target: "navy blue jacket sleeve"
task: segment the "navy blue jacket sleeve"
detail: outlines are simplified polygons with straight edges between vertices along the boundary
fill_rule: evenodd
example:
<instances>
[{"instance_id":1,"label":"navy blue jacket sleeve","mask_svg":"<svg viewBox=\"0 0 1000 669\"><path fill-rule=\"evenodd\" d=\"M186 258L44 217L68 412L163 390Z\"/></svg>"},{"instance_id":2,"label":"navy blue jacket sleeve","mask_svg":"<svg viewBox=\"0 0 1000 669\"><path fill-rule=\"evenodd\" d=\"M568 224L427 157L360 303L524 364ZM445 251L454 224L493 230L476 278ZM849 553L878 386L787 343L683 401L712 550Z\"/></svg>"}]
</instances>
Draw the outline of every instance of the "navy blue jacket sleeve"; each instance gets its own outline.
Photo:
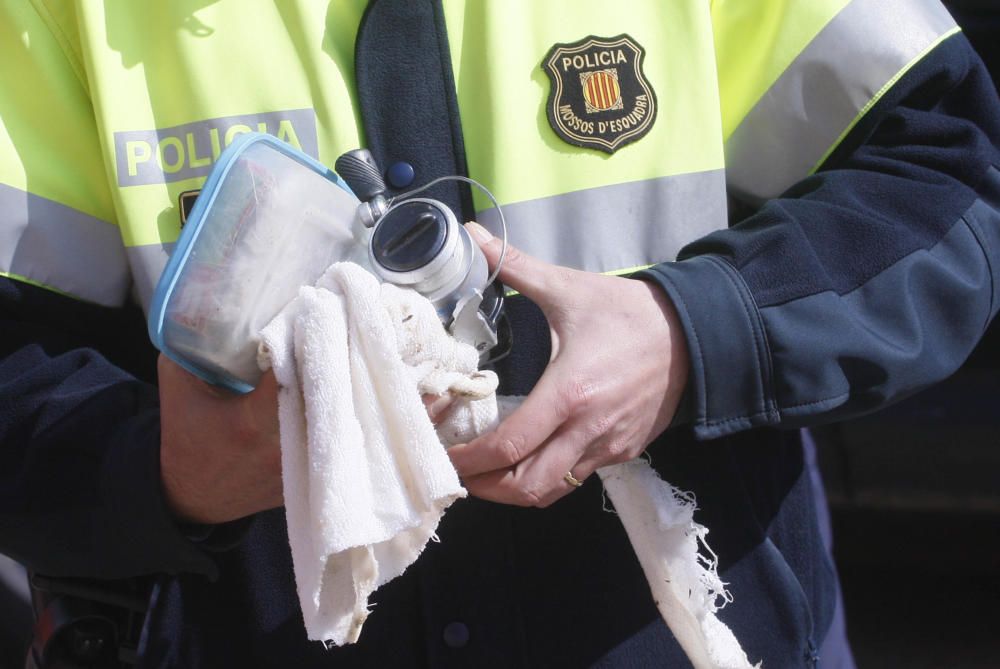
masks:
<instances>
[{"instance_id":1,"label":"navy blue jacket sleeve","mask_svg":"<svg viewBox=\"0 0 1000 669\"><path fill-rule=\"evenodd\" d=\"M757 426L804 426L860 414L911 394L951 374L966 358L996 312L1000 254L1000 106L987 72L962 35L944 41L896 84L817 172L733 227L702 238L681 251L677 261L654 266L644 275L660 283L676 304L686 332L691 360L689 419L700 438L710 438Z\"/></svg>"},{"instance_id":2,"label":"navy blue jacket sleeve","mask_svg":"<svg viewBox=\"0 0 1000 669\"><path fill-rule=\"evenodd\" d=\"M14 280L0 278L0 489L0 550L35 570L54 576L121 578L147 573L188 571L214 576L217 567L208 555L186 539L165 506L160 483L158 392L150 381L155 367L155 353L146 343L142 317L138 310L113 310L90 305Z\"/></svg>"}]
</instances>

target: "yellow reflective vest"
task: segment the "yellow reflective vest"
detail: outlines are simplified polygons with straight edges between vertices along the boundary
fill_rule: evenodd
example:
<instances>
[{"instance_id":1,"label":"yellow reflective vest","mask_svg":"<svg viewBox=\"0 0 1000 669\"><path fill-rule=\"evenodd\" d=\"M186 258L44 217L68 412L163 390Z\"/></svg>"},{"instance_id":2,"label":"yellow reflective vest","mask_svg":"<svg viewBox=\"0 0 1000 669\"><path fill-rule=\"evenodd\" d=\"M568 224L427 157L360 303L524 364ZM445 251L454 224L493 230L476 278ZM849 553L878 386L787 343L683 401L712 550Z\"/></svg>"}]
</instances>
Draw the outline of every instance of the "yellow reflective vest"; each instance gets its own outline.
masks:
<instances>
[{"instance_id":1,"label":"yellow reflective vest","mask_svg":"<svg viewBox=\"0 0 1000 669\"><path fill-rule=\"evenodd\" d=\"M443 11L470 175L489 186L504 207L513 244L553 262L599 272L625 272L673 258L681 245L727 225L727 194L753 204L774 196L816 168L859 119L904 72L957 27L935 0L812 0L805 2L753 0L690 0L630 2L611 11L599 0L508 1L444 0ZM240 132L268 131L331 166L340 153L363 144L354 74L354 41L366 4L363 0L235 0L116 3L64 0L3 1L0 13L0 273L103 305L122 305L132 290L145 306L179 231L178 197L200 186L220 153ZM486 201L476 201L484 223L494 218Z\"/></svg>"}]
</instances>

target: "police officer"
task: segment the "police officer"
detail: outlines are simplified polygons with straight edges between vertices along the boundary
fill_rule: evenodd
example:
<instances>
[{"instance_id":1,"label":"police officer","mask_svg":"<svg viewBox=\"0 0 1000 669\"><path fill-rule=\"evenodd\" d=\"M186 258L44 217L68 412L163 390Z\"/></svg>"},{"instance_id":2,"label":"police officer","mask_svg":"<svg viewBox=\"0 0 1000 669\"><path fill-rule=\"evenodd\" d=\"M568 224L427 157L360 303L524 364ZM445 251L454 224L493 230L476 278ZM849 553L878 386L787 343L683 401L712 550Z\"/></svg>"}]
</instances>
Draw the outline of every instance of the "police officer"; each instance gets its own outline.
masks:
<instances>
[{"instance_id":1,"label":"police officer","mask_svg":"<svg viewBox=\"0 0 1000 669\"><path fill-rule=\"evenodd\" d=\"M830 622L835 581L819 536L796 428L871 410L944 377L961 363L993 315L998 222L998 102L980 63L941 6L933 0L712 3L483 2L447 0L217 2L3 4L0 40L0 227L3 231L3 385L2 549L41 571L107 579L159 573L144 630L141 665L168 666L684 666L685 656L659 618L619 521L604 511L595 469L648 452L665 479L694 492L734 600L719 613L753 659L769 666L813 666ZM524 405L491 433L453 450L453 460L474 498L448 510L435 543L406 574L382 588L358 646L331 650L307 641L298 610L282 512L273 378L242 398L221 394L164 361L152 385L151 355L130 296L144 306L179 229L177 197L200 184L224 145L248 129L268 131L328 163L346 149L367 144L401 189L442 175L467 173L488 184L505 207L514 246L501 277L521 295L510 302L515 348L499 367L506 393L529 393ZM456 186L434 191L475 227L487 256L496 260L499 243L484 233L496 214Z\"/></svg>"}]
</instances>

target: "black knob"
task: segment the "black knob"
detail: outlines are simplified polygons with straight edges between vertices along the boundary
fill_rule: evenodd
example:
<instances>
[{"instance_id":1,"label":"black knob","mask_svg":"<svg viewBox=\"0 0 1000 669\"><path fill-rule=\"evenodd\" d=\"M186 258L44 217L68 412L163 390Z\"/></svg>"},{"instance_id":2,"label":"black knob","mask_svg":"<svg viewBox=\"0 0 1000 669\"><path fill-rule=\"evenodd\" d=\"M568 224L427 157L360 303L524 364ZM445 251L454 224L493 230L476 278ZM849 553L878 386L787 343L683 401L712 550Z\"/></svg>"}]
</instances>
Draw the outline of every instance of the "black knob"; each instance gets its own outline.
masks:
<instances>
[{"instance_id":1,"label":"black knob","mask_svg":"<svg viewBox=\"0 0 1000 669\"><path fill-rule=\"evenodd\" d=\"M439 254L444 247L448 231L448 221L443 211L437 207L425 202L414 201L404 203L392 209L383 216L374 231L371 244L373 255L377 262L388 270L396 272L408 272L426 266Z\"/></svg>"},{"instance_id":2,"label":"black knob","mask_svg":"<svg viewBox=\"0 0 1000 669\"><path fill-rule=\"evenodd\" d=\"M335 163L335 170L346 182L361 201L367 201L385 192L386 186L377 163L369 150L365 149L355 149L340 156Z\"/></svg>"}]
</instances>

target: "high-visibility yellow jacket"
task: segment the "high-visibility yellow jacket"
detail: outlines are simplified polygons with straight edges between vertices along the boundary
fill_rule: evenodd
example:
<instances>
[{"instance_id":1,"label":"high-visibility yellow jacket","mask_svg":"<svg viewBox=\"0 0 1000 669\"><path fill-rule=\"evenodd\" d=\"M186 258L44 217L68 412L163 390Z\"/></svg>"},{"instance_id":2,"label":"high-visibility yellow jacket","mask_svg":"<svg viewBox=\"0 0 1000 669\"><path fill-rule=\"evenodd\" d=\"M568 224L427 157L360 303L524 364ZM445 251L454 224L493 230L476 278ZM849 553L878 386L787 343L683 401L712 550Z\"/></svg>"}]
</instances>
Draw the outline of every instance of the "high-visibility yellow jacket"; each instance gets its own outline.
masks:
<instances>
[{"instance_id":1,"label":"high-visibility yellow jacket","mask_svg":"<svg viewBox=\"0 0 1000 669\"><path fill-rule=\"evenodd\" d=\"M450 67L454 76L469 173L492 189L507 208L513 244L553 261L596 271L625 271L674 258L683 244L726 225L726 192L757 202L774 196L816 168L859 118L909 66L957 28L940 5L933 1L705 2L634 3L625 11L605 12L603 2L448 2L442 4ZM356 102L353 42L366 2L231 2L122 4L40 0L5 4L2 28L5 109L0 127L0 183L6 215L1 226L10 250L0 258L0 271L98 304L121 305L132 282L145 302L179 230L178 194L198 188L220 151L239 133L256 130L274 134L330 165L341 152L364 143ZM547 119L580 88L580 72L605 66L565 58L554 67L562 94L542 63L555 46L595 35L605 40L625 35L618 45L590 50L620 57L609 71L636 69L649 98L642 133L608 153L598 147L571 145ZM845 49L845 42L878 41L878 50ZM394 102L404 115L409 101L402 91ZM412 69L408 76L416 83L425 74ZM409 65L402 59L391 66L403 72Z\"/></svg>"},{"instance_id":2,"label":"high-visibility yellow jacket","mask_svg":"<svg viewBox=\"0 0 1000 669\"><path fill-rule=\"evenodd\" d=\"M946 375L960 362L996 310L1000 126L995 95L947 13L933 0L683 0L661 1L530 0L272 0L0 0L0 268L4 309L22 309L9 321L47 326L38 303L89 315L97 327L131 294L145 305L180 228L180 193L199 188L222 149L240 132L268 131L330 165L345 150L367 144L384 166L409 162L419 182L462 171L489 186L504 208L514 244L550 261L599 272L643 271L669 293L682 317L692 361L688 406L680 425L649 448L666 478L694 492L736 601L720 613L754 659L771 666L809 666L830 622L833 580L818 535L796 434L747 428L790 427L870 409ZM29 522L0 508L1 536L26 562L109 577L152 571L221 573L216 584L188 574L163 581L148 623L148 658L153 666L668 666L685 661L656 614L617 520L601 510L600 491L589 485L544 512L530 513L471 501L448 512L440 537L412 570L383 590L360 647L334 657L302 638L281 512L257 516L238 545L210 561L171 531L158 493L154 398L98 394L122 374L106 361L50 359L29 342L3 358L9 396L0 477L35 462L24 453L46 452L69 489L55 502L25 495L21 508L44 508L60 551ZM544 321L522 298L510 302L516 345L501 370L508 392L527 392L549 358ZM490 224L489 203L446 190L449 201ZM90 306L40 297L39 286ZM129 343L95 344L113 354Z\"/></svg>"}]
</instances>

